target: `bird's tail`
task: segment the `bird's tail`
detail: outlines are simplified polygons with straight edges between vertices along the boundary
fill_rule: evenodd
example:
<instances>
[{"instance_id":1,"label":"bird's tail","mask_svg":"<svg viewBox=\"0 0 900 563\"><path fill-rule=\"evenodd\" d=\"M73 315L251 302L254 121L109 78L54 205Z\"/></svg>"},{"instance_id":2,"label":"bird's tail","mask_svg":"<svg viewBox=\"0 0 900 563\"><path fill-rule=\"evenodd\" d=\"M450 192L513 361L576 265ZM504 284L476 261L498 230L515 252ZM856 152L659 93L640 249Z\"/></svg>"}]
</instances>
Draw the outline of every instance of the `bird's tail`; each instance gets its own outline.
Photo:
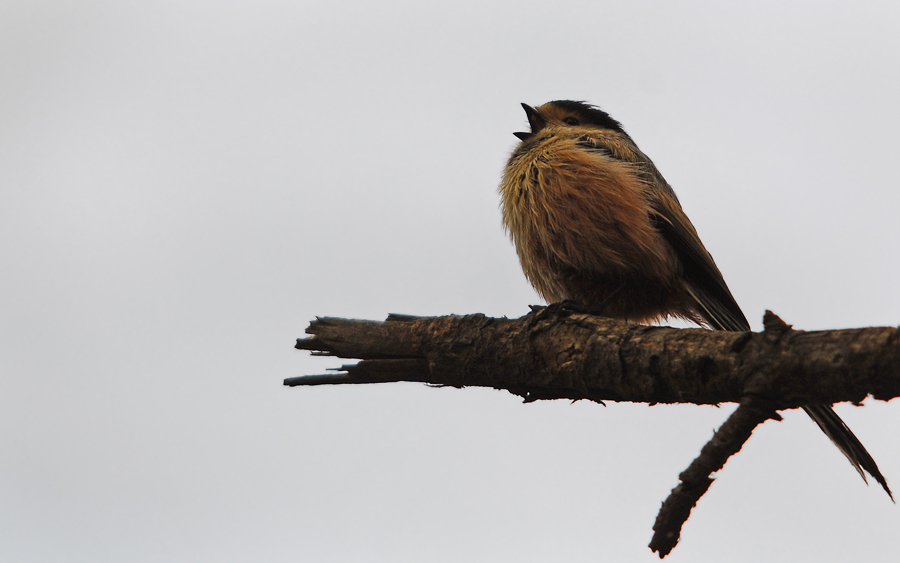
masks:
<instances>
[{"instance_id":1,"label":"bird's tail","mask_svg":"<svg viewBox=\"0 0 900 563\"><path fill-rule=\"evenodd\" d=\"M810 417L841 451L867 483L865 472L869 473L883 488L893 501L893 497L884 477L879 470L876 463L861 443L844 422L829 405L807 405L802 407Z\"/></svg>"}]
</instances>

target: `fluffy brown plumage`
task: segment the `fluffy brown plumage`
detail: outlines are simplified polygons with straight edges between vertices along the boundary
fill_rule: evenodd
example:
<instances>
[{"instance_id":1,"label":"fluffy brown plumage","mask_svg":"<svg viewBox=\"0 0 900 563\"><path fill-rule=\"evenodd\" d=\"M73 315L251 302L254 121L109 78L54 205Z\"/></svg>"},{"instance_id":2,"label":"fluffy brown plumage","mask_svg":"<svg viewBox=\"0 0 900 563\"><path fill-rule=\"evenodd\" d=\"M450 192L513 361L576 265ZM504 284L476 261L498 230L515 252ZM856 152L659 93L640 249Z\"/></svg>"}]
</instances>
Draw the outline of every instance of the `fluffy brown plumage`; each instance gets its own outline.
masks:
<instances>
[{"instance_id":1,"label":"fluffy brown plumage","mask_svg":"<svg viewBox=\"0 0 900 563\"><path fill-rule=\"evenodd\" d=\"M515 244L524 273L538 292L550 303L569 300L601 311L605 316L649 323L672 316L684 318L717 330L746 331L751 329L713 260L678 201L676 195L649 158L643 154L620 124L600 109L582 102L554 101L535 108L523 104L532 132L514 134L522 140L508 160L500 188L503 222ZM810 405L803 408L865 478L865 469L891 494L884 478L864 447L829 405Z\"/></svg>"}]
</instances>

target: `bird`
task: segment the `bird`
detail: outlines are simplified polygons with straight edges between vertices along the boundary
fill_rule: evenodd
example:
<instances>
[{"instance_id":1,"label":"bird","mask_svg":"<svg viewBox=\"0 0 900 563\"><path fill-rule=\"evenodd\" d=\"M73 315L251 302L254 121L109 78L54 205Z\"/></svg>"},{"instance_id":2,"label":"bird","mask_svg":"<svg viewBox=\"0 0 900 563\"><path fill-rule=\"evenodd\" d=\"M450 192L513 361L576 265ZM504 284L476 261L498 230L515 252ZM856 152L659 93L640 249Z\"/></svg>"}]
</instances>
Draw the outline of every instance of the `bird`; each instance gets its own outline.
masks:
<instances>
[{"instance_id":1,"label":"bird","mask_svg":"<svg viewBox=\"0 0 900 563\"><path fill-rule=\"evenodd\" d=\"M751 331L751 327L672 189L649 157L644 154L621 125L606 112L583 101L557 100L535 107L522 103L531 131L513 133L520 141L506 163L499 189L503 224L514 244L526 278L549 304L569 303L596 314L641 323L657 322L674 316L714 330ZM894 500L890 488L870 454L830 405L814 404L801 407L840 450L866 482L867 471Z\"/></svg>"}]
</instances>

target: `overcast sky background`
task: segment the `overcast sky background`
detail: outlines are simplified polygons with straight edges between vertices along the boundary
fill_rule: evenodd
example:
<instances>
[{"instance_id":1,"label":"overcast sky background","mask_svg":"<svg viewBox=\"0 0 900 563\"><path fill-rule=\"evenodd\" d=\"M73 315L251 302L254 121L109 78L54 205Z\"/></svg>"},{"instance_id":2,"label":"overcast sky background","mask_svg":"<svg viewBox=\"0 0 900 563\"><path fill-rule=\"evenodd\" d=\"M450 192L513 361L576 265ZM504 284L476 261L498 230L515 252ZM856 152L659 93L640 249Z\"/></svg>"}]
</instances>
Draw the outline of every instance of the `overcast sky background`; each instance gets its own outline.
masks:
<instances>
[{"instance_id":1,"label":"overcast sky background","mask_svg":"<svg viewBox=\"0 0 900 563\"><path fill-rule=\"evenodd\" d=\"M435 389L416 384L284 389L282 379L339 366L292 348L314 315L382 319L389 313L523 315L539 299L526 282L501 224L496 190L506 158L527 122L519 105L563 98L589 100L619 119L672 185L756 330L767 307L802 330L900 324L897 156L900 152L900 5L896 2L567 2L211 2L2 1L0 7L0 560L25 562L288 561L345 562L656 561L647 547L657 509L683 470L733 408L547 402L526 405L508 393L479 389ZM867 487L811 421L796 410L760 428L701 500L669 561L895 561L900 511L877 486ZM837 406L898 492L900 488L900 406L867 401L865 407Z\"/></svg>"}]
</instances>

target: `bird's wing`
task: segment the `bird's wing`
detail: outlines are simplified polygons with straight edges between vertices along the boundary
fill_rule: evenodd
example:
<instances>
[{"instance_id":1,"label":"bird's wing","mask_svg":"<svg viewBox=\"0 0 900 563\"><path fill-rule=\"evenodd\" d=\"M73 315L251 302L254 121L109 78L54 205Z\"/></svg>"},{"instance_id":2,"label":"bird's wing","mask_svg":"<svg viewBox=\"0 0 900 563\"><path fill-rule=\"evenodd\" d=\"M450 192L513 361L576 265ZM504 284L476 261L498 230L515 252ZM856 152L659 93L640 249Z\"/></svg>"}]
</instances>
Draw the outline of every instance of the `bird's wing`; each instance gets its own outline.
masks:
<instances>
[{"instance_id":1,"label":"bird's wing","mask_svg":"<svg viewBox=\"0 0 900 563\"><path fill-rule=\"evenodd\" d=\"M675 252L683 269L686 289L696 302L697 312L712 328L720 330L741 331L750 331L750 325L727 286L713 259L700 240L693 226L676 201L662 197L656 199L654 206L657 215L653 218L659 231Z\"/></svg>"},{"instance_id":2,"label":"bird's wing","mask_svg":"<svg viewBox=\"0 0 900 563\"><path fill-rule=\"evenodd\" d=\"M580 146L632 164L640 179L647 187L648 198L654 213L652 219L656 228L675 253L683 269L686 290L694 299L696 312L710 327L718 330L749 331L750 326L727 286L713 259L700 240L692 224L682 209L673 191L649 158L640 151L629 138L607 132L583 135L579 140Z\"/></svg>"}]
</instances>

